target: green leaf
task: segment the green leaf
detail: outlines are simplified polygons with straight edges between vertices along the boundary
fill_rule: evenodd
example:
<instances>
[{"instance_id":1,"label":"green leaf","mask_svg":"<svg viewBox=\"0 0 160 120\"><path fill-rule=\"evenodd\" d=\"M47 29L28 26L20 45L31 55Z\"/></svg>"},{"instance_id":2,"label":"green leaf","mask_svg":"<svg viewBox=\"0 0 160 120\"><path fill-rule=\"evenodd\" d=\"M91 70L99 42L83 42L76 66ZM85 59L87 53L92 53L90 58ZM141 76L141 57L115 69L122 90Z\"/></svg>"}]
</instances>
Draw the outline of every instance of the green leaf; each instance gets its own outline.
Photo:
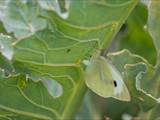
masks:
<instances>
[{"instance_id":1,"label":"green leaf","mask_svg":"<svg viewBox=\"0 0 160 120\"><path fill-rule=\"evenodd\" d=\"M98 1L86 0L78 1L72 0L74 1L70 1L69 14L68 18L64 19L57 15L57 13L53 11L46 11L42 10L41 19L47 18L48 22L48 27L42 30L39 30L29 37L27 35L23 40L21 36L21 39L12 43L14 49L13 64L17 73L25 74L22 76L16 76L13 81L12 78L7 78L3 81L10 81L9 83L5 83L6 86L1 85L9 91L14 91L15 96L10 95L11 99L14 98L15 101L23 101L18 104L15 102L4 101L0 102L1 108L14 113L19 117L23 116L30 117L45 119L44 117L49 117L46 119L72 119L76 112L86 91L86 87L84 81L84 65L82 65L82 61L89 58L96 50L101 48L106 49L114 36L118 31L120 27L134 7L137 3L137 0L127 1L127 0L113 3L104 1ZM61 85L63 89L63 93L58 97L54 97L46 87L41 82L45 80L55 80ZM29 98L25 98L23 97L22 93L17 90L17 87L9 87L12 86L17 86L18 83L20 90ZM35 87L39 86L41 90L46 92L44 93L38 92L36 88ZM28 8L36 8L33 4ZM39 107L34 109L33 103ZM25 3L27 4L22 3L24 6L29 4L30 2ZM33 113L26 116L26 112ZM3 101L6 96L5 96L1 96ZM18 111L13 112L12 109L16 109ZM27 102L28 99L34 102ZM27 82L26 77L30 78ZM17 77L20 82L17 83ZM44 99L44 105L41 101ZM40 107L42 104L45 107ZM33 10L29 12L34 13ZM95 11L97 15L95 18ZM35 14L36 19L38 17ZM14 29L16 32L18 31ZM27 32L25 35L29 33Z\"/></svg>"},{"instance_id":2,"label":"green leaf","mask_svg":"<svg viewBox=\"0 0 160 120\"><path fill-rule=\"evenodd\" d=\"M117 46L118 50L127 49L134 53L142 56L148 60L151 63L155 65L156 63L156 50L151 37L148 31L147 30L147 7L139 3L132 12L128 18L126 22L123 26L117 37L117 41L115 43L116 45L118 41L119 43ZM148 51L149 49L149 54L145 51ZM143 44L143 48L142 46Z\"/></svg>"},{"instance_id":3,"label":"green leaf","mask_svg":"<svg viewBox=\"0 0 160 120\"><path fill-rule=\"evenodd\" d=\"M90 55L90 54L88 53L93 51L93 49L98 48L98 41L95 39L87 40L72 38L70 36L66 36L58 31L51 31L47 29L44 30L36 33L34 35L30 37L14 43L15 53L14 59L21 61L25 61L43 64L65 64L70 63L75 64L79 61L83 60L87 54ZM27 57L31 55L33 57Z\"/></svg>"},{"instance_id":4,"label":"green leaf","mask_svg":"<svg viewBox=\"0 0 160 120\"><path fill-rule=\"evenodd\" d=\"M159 25L160 27L160 11L159 13L160 9L160 1L155 0L151 0L148 6L148 29L152 37L158 53L159 54L160 44L159 37L160 39L159 29L160 29Z\"/></svg>"},{"instance_id":5,"label":"green leaf","mask_svg":"<svg viewBox=\"0 0 160 120\"><path fill-rule=\"evenodd\" d=\"M124 80L127 85L128 88L131 95L132 100L139 103L143 108L143 110L147 110L150 109L159 103L159 102L154 93L157 82L152 80L151 78L152 78L155 72L155 68L151 65L143 58L137 55L132 54L128 51L126 50L121 51L116 53L110 53L108 56L108 57L121 73L121 75L123 75Z\"/></svg>"},{"instance_id":6,"label":"green leaf","mask_svg":"<svg viewBox=\"0 0 160 120\"><path fill-rule=\"evenodd\" d=\"M0 89L3 90L1 89L5 90L0 92L1 96L0 103L0 109L8 111L16 116L21 115L25 117L30 117L30 119L35 119L52 120L52 118L56 116L60 118L59 113L52 108L58 107L58 105L61 105L60 100L58 99L54 101L53 100L52 96L50 96L47 90L43 85L42 82L38 81L36 84L31 80L30 79L26 80L26 79L24 76L20 75L16 76L7 78L1 78L0 81ZM7 94L5 93L10 93L12 90L12 95Z\"/></svg>"},{"instance_id":7,"label":"green leaf","mask_svg":"<svg viewBox=\"0 0 160 120\"><path fill-rule=\"evenodd\" d=\"M52 101L56 103L54 104L52 109L53 109L58 112L61 116L56 117L59 119L63 119L63 117L65 117L69 118L76 112L76 108L78 101L82 99L84 97L82 97L86 89L82 76L83 75L80 71L80 70L79 66L72 65L57 65L59 64L51 65L45 65L28 63L22 62L24 63L19 62L15 62L14 65L17 69L16 68L17 72L19 72L27 74L32 80L37 81L42 80L43 77L44 79L45 77L46 81L49 79L50 80L55 80L62 86L63 86L63 94L55 98L53 97ZM56 101L58 97L58 104ZM73 108L70 106L74 106ZM61 104L59 104L60 101ZM46 77L48 78L47 80ZM69 112L72 111L71 113ZM50 105L52 105L51 103Z\"/></svg>"},{"instance_id":8,"label":"green leaf","mask_svg":"<svg viewBox=\"0 0 160 120\"><path fill-rule=\"evenodd\" d=\"M119 30L119 29L126 19L131 11L137 3L139 1L133 0L129 1L127 0L118 2L114 2L102 0L98 1L86 0L77 1L73 0L70 4L68 11L68 17L64 19L62 19L49 10L46 14L42 14L42 16L44 16L48 18L56 28L58 30L65 34L65 35L79 39L98 39L100 43L100 48L102 49L106 49L115 35ZM123 15L118 13L124 13ZM126 11L126 7L127 9L129 11ZM110 13L108 14L105 13ZM95 16L96 13L96 18Z\"/></svg>"},{"instance_id":9,"label":"green leaf","mask_svg":"<svg viewBox=\"0 0 160 120\"><path fill-rule=\"evenodd\" d=\"M21 1L21 0L8 1L4 0L6 1L0 1L0 10L1 16L0 14L0 19L2 22L5 28L8 33L14 33L14 36L19 39L21 39L30 36L36 32L37 31L45 28L46 26L46 21L43 19L38 17L39 13L39 9L40 10L36 2L37 1L30 1L32 0L27 1L27 3Z\"/></svg>"},{"instance_id":10,"label":"green leaf","mask_svg":"<svg viewBox=\"0 0 160 120\"><path fill-rule=\"evenodd\" d=\"M152 0L151 0L148 5L148 30L150 33L153 39L157 52L157 61L156 72L153 78L153 80L157 80L157 84L155 92L155 94L158 98L160 96L159 91L159 87L160 83L159 81L160 77L159 73L160 69L160 59L159 61L160 57L159 58L160 54L160 43L159 39L160 37L159 33L160 25L160 11L159 13L160 7L160 1ZM157 105L150 113L150 119L156 119L158 120L160 116L159 117L159 113L160 109L159 110L160 105Z\"/></svg>"}]
</instances>

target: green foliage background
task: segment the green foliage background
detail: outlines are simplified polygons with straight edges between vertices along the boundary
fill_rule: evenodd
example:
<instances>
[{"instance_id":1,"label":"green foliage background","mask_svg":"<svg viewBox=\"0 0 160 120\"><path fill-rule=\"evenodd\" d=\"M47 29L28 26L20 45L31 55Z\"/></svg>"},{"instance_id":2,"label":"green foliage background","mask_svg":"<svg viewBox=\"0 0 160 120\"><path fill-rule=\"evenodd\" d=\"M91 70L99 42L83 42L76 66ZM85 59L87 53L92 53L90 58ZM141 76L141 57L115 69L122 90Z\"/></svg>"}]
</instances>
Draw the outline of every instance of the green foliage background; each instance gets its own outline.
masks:
<instances>
[{"instance_id":1,"label":"green foliage background","mask_svg":"<svg viewBox=\"0 0 160 120\"><path fill-rule=\"evenodd\" d=\"M155 0L151 0L145 4L137 0L69 0L71 1L61 0L5 0L0 2L0 78L0 120L7 120L69 120L71 119L80 120L86 119L91 120L97 120L110 118L114 120L122 119L125 120L125 116L133 117L139 117L145 119L160 119L159 112L159 77L160 69L159 60L160 16L159 10L160 6L160 2ZM127 86L131 96L131 101L127 102L119 101L112 98L101 98L86 87L84 78L86 66L83 60L89 60L97 50L100 50L102 55L109 59L121 74L124 81Z\"/></svg>"}]
</instances>

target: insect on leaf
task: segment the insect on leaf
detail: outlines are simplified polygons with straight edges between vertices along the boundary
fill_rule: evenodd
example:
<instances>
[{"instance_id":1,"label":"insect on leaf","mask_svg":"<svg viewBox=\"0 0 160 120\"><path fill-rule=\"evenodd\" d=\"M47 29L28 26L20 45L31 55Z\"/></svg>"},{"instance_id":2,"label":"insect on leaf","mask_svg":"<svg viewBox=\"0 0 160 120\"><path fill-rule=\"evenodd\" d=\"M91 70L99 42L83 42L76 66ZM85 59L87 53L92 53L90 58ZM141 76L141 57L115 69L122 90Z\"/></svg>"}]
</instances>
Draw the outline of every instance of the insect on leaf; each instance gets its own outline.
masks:
<instances>
[{"instance_id":1,"label":"insect on leaf","mask_svg":"<svg viewBox=\"0 0 160 120\"><path fill-rule=\"evenodd\" d=\"M105 58L101 56L100 57L94 58L92 58L89 64L86 69L86 71L85 78L87 86L94 92L101 96L106 98L107 97L112 97L121 100L126 101L130 101L130 96L127 88L120 74L116 68Z\"/></svg>"}]
</instances>

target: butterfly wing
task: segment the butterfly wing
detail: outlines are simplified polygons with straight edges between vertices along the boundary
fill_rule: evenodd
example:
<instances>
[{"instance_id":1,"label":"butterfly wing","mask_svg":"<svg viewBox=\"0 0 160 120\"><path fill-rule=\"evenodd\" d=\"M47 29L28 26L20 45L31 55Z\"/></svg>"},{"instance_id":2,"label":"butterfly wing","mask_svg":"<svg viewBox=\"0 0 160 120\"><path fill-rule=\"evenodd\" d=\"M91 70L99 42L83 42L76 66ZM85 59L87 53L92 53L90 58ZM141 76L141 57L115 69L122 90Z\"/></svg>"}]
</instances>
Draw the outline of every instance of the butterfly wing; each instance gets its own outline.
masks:
<instances>
[{"instance_id":1,"label":"butterfly wing","mask_svg":"<svg viewBox=\"0 0 160 120\"><path fill-rule=\"evenodd\" d=\"M97 58L91 60L89 65L88 65L86 69L85 80L86 84L91 90L97 94L102 97L111 97L114 93L114 88L113 84L112 75L110 70L107 64L106 63L105 59L101 57L97 57Z\"/></svg>"},{"instance_id":2,"label":"butterfly wing","mask_svg":"<svg viewBox=\"0 0 160 120\"><path fill-rule=\"evenodd\" d=\"M130 101L130 95L126 86L121 76L121 75L117 69L105 58L101 56L93 59L91 59L90 63L87 67L86 69L85 80L87 86L94 92L100 96L105 98L110 97L124 101Z\"/></svg>"},{"instance_id":3,"label":"butterfly wing","mask_svg":"<svg viewBox=\"0 0 160 120\"><path fill-rule=\"evenodd\" d=\"M122 78L120 73L119 72L111 63L107 62L112 74L112 78L113 78L115 84L114 87L114 93L112 97L113 97L120 100L125 101L130 101L130 95L128 89L125 84Z\"/></svg>"}]
</instances>

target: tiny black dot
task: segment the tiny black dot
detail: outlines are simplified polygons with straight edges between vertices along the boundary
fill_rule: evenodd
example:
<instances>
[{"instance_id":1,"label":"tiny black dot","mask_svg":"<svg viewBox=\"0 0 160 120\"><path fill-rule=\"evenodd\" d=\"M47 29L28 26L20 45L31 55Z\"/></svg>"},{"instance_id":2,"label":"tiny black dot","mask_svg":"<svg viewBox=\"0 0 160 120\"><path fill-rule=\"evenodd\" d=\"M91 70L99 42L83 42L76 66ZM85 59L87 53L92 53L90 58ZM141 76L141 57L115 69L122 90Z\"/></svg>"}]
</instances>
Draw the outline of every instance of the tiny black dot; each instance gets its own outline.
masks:
<instances>
[{"instance_id":1,"label":"tiny black dot","mask_svg":"<svg viewBox=\"0 0 160 120\"><path fill-rule=\"evenodd\" d=\"M115 81L113 81L115 87L117 87L117 82Z\"/></svg>"},{"instance_id":2,"label":"tiny black dot","mask_svg":"<svg viewBox=\"0 0 160 120\"><path fill-rule=\"evenodd\" d=\"M72 49L67 49L67 53L69 53L71 50Z\"/></svg>"}]
</instances>

